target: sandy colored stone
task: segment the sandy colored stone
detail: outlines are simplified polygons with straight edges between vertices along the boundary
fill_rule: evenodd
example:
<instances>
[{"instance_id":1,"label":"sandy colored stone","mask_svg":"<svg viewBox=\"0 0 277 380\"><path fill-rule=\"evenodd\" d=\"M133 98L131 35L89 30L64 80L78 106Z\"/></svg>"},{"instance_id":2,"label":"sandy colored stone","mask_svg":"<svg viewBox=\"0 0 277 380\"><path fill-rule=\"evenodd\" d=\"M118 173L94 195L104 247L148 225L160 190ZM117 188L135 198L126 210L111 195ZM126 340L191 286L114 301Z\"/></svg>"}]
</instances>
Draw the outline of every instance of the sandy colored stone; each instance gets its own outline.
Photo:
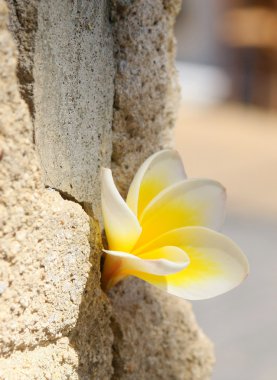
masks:
<instances>
[{"instance_id":1,"label":"sandy colored stone","mask_svg":"<svg viewBox=\"0 0 277 380\"><path fill-rule=\"evenodd\" d=\"M29 379L53 379L78 378L77 374L81 373L84 378L93 374L96 379L109 378L112 372L111 361L112 334L109 327L110 319L109 303L100 288L100 236L95 226L89 224L89 217L78 204L63 199L56 191L43 187L39 165L32 141L32 126L26 105L20 98L16 78L16 54L15 45L5 26L8 14L4 3L0 0L0 149L1 155L0 176L0 348L2 379L20 379L27 375ZM68 353L71 359L63 361L63 353ZM70 337L65 340L60 339L66 335ZM85 349L90 353L86 356Z\"/></svg>"},{"instance_id":2,"label":"sandy colored stone","mask_svg":"<svg viewBox=\"0 0 277 380\"><path fill-rule=\"evenodd\" d=\"M101 165L105 166L109 163L111 154L111 128L112 118L114 67L111 30L109 22L108 0L68 2L52 0L39 2L38 9L38 24L34 62L35 93L35 126L36 144L41 162L44 180L46 184L74 197L79 202L87 202L92 204L94 214L99 218L100 212L99 207L100 189L99 182Z\"/></svg>"},{"instance_id":3,"label":"sandy colored stone","mask_svg":"<svg viewBox=\"0 0 277 380\"><path fill-rule=\"evenodd\" d=\"M213 348L211 343L198 327L193 314L191 306L188 302L167 294L146 283L134 278L129 278L110 291L113 309L112 326L114 335L113 354L113 363L114 371L113 380L146 380L150 379L171 380L209 380L214 363Z\"/></svg>"},{"instance_id":4,"label":"sandy colored stone","mask_svg":"<svg viewBox=\"0 0 277 380\"><path fill-rule=\"evenodd\" d=\"M72 347L70 347L68 338L62 338L46 346L39 346L30 351L18 351L14 353L7 359L0 358L0 379L7 380L37 380L41 379L50 380L78 380L78 356Z\"/></svg>"},{"instance_id":5,"label":"sandy colored stone","mask_svg":"<svg viewBox=\"0 0 277 380\"><path fill-rule=\"evenodd\" d=\"M114 101L112 166L115 180L124 195L134 173L138 167L149 155L165 147L172 147L172 131L176 118L176 111L179 99L179 91L174 63L175 57L175 41L173 33L173 28L176 16L180 8L181 1L171 0L113 0L112 19L113 24L114 48L117 69L115 79L115 92Z\"/></svg>"},{"instance_id":6,"label":"sandy colored stone","mask_svg":"<svg viewBox=\"0 0 277 380\"><path fill-rule=\"evenodd\" d=\"M19 82L19 89L21 94L28 106L32 116L34 115L33 82L34 84L33 67L34 51L35 49L34 42L37 26L37 8L38 0L7 0L10 12L10 20L9 27L13 32L18 51L20 57L17 68L17 74Z\"/></svg>"},{"instance_id":7,"label":"sandy colored stone","mask_svg":"<svg viewBox=\"0 0 277 380\"><path fill-rule=\"evenodd\" d=\"M3 354L7 354L15 349L22 349L55 339L71 331L75 325L78 315L79 307L90 267L89 262L90 249L88 240L89 228L87 217L77 205L67 201L63 201L55 191L36 192L35 186L29 189L23 187L19 176L17 189L11 189L9 181L5 180L5 185L9 186L10 191L5 193L1 201L9 205L4 209L7 216L2 226L1 249L1 281L6 286L1 295L0 320L0 346ZM18 191L21 191L25 199L18 196ZM5 151L7 159L10 152ZM13 159L17 158L12 154ZM13 165L18 163L14 161Z\"/></svg>"}]
</instances>

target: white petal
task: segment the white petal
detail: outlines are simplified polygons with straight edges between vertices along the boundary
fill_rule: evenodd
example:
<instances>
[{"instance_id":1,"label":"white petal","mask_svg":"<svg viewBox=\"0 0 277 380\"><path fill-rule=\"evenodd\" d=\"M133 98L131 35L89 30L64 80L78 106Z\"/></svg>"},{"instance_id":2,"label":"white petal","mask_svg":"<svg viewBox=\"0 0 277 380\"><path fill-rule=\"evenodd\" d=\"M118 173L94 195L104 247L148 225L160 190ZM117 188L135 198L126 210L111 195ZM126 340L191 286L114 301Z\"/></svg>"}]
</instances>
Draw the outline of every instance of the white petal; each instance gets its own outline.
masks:
<instances>
[{"instance_id":1,"label":"white petal","mask_svg":"<svg viewBox=\"0 0 277 380\"><path fill-rule=\"evenodd\" d=\"M101 192L102 208L105 229L110 249L117 250L129 251L132 249L141 233L141 227L136 217L123 200L116 187L113 180L111 170L103 167L102 172L102 188Z\"/></svg>"},{"instance_id":2,"label":"white petal","mask_svg":"<svg viewBox=\"0 0 277 380\"><path fill-rule=\"evenodd\" d=\"M136 276L170 293L186 299L193 300L207 299L224 293L239 285L245 278L249 271L249 267L247 259L238 246L231 240L223 235L203 227L187 227L171 231L161 236L143 248L147 251L153 249L157 249L165 244L175 245L186 251L190 259L190 263L188 267L178 273L165 276L150 276L143 273L137 273ZM136 254L141 254L141 252L136 252Z\"/></svg>"},{"instance_id":3,"label":"white petal","mask_svg":"<svg viewBox=\"0 0 277 380\"><path fill-rule=\"evenodd\" d=\"M176 151L170 150L163 150L152 155L143 163L137 172L130 186L126 202L135 214L139 216L150 201L161 191L167 187L186 178L186 176L180 156Z\"/></svg>"},{"instance_id":4,"label":"white petal","mask_svg":"<svg viewBox=\"0 0 277 380\"><path fill-rule=\"evenodd\" d=\"M121 263L118 275L122 278L122 274L129 275L134 275L137 271L150 274L159 275L163 275L175 273L185 268L189 264L189 260L187 254L181 249L177 247L171 246L165 246L151 251L146 252L140 256L137 256L129 253L109 250L104 250L107 254L115 257L120 259Z\"/></svg>"}]
</instances>

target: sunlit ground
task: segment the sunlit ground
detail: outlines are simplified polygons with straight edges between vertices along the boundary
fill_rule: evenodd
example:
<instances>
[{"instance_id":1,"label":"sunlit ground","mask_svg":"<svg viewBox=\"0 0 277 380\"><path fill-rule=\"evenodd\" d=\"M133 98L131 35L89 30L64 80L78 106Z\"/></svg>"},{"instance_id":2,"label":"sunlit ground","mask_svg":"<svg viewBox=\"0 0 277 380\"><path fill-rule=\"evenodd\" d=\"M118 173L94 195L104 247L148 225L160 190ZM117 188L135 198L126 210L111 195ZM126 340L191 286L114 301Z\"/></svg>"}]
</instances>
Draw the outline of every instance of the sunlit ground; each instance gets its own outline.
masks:
<instances>
[{"instance_id":1,"label":"sunlit ground","mask_svg":"<svg viewBox=\"0 0 277 380\"><path fill-rule=\"evenodd\" d=\"M213 380L277 380L277 374L277 113L258 110L254 108L235 105L200 106L182 105L176 130L176 145L183 159L189 177L203 177L217 179L227 188L228 199L226 221L223 232L237 242L249 258L251 272L249 277L243 285L229 293L211 300L194 302L194 309L199 323L205 332L214 341L217 361Z\"/></svg>"}]
</instances>

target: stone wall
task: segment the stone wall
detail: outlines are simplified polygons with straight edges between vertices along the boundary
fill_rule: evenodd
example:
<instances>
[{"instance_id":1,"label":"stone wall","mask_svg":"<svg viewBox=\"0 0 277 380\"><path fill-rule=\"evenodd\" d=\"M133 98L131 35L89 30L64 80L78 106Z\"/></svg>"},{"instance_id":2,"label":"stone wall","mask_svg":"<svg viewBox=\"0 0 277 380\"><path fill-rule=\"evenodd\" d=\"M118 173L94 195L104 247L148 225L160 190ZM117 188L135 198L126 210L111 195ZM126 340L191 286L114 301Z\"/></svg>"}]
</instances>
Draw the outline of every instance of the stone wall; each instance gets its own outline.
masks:
<instances>
[{"instance_id":1,"label":"stone wall","mask_svg":"<svg viewBox=\"0 0 277 380\"><path fill-rule=\"evenodd\" d=\"M111 14L111 19L113 27L114 45L114 55L116 62L113 126L113 132L112 167L117 184L124 195L134 173L140 164L150 155L160 149L172 146L171 134L175 122L179 91L174 63L175 53L175 42L173 34L173 26L180 7L180 0L138 0L134 1L114 1Z\"/></svg>"},{"instance_id":2,"label":"stone wall","mask_svg":"<svg viewBox=\"0 0 277 380\"><path fill-rule=\"evenodd\" d=\"M172 28L179 4L175 1L89 1L9 1L11 19L9 26L15 41L7 30L8 13L5 3L0 1L0 238L0 379L100 379L169 379L202 380L209 379L214 360L212 346L196 324L190 304L170 296L135 278L126 279L107 295L100 288L101 220L99 201L99 167L104 164L112 166L123 194L136 168L149 154L163 147L171 145L170 134L174 123L177 91L173 62L174 48ZM33 141L33 127L30 110L36 127L36 153ZM25 66L29 75L23 76ZM20 99L19 88L24 100ZM19 65L16 70L18 53Z\"/></svg>"}]
</instances>

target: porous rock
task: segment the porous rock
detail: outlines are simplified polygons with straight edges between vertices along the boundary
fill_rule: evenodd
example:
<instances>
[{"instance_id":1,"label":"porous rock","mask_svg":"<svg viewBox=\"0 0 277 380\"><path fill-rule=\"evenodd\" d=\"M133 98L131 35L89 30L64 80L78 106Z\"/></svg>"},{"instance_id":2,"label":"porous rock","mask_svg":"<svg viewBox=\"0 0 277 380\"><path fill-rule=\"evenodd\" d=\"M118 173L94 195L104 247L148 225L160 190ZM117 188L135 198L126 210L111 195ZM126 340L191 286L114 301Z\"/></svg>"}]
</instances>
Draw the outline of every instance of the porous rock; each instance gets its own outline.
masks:
<instances>
[{"instance_id":1,"label":"porous rock","mask_svg":"<svg viewBox=\"0 0 277 380\"><path fill-rule=\"evenodd\" d=\"M10 23L9 27L13 32L18 52L20 56L17 67L17 74L19 82L19 89L22 97L23 97L29 108L31 115L34 116L34 106L33 89L34 79L33 72L34 54L35 46L33 42L34 41L37 28L37 10L38 0L7 0L8 5L10 5L9 9L10 13Z\"/></svg>"},{"instance_id":2,"label":"porous rock","mask_svg":"<svg viewBox=\"0 0 277 380\"><path fill-rule=\"evenodd\" d=\"M172 131L176 118L176 111L179 100L179 90L174 62L175 58L175 40L173 32L174 23L181 4L181 0L113 0L112 16L114 43L114 51L117 67L115 79L115 87L113 125L113 134L112 167L117 184L124 195L137 168L148 156L160 149L172 147Z\"/></svg>"},{"instance_id":3,"label":"porous rock","mask_svg":"<svg viewBox=\"0 0 277 380\"><path fill-rule=\"evenodd\" d=\"M83 377L94 374L94 378L109 378L112 372L111 359L112 334L109 327L110 317L110 308L107 299L100 289L100 238L93 224L90 226L89 217L78 204L63 199L56 191L43 187L39 165L32 140L32 125L26 105L20 97L16 77L16 52L15 45L6 27L8 15L6 4L1 0L0 5L0 190L0 355L1 379L22 379L26 375L29 379L78 378L79 372ZM89 358L84 353L84 349L89 346ZM89 300L86 296L89 288ZM63 359L64 355L68 355L68 359ZM82 364L86 357L86 365Z\"/></svg>"},{"instance_id":4,"label":"porous rock","mask_svg":"<svg viewBox=\"0 0 277 380\"><path fill-rule=\"evenodd\" d=\"M70 347L68 338L64 337L45 346L38 346L29 351L16 351L7 359L0 358L0 379L7 380L28 380L32 379L59 380L79 380L77 369L78 369L78 356L72 347Z\"/></svg>"},{"instance_id":5,"label":"porous rock","mask_svg":"<svg viewBox=\"0 0 277 380\"><path fill-rule=\"evenodd\" d=\"M210 379L214 361L213 348L211 343L197 325L190 304L176 297L167 294L135 278L129 278L113 289L110 293L113 308L112 327L114 335L113 354L113 363L114 373L113 380L145 380L150 379L173 380L206 380Z\"/></svg>"},{"instance_id":6,"label":"porous rock","mask_svg":"<svg viewBox=\"0 0 277 380\"><path fill-rule=\"evenodd\" d=\"M35 44L34 69L35 85L34 89L35 101L35 132L36 144L40 159L45 183L73 197L79 202L91 203L96 218L100 217L99 201L100 197L100 188L99 184L100 167L109 165L111 153L111 131L114 85L114 66L111 29L109 22L109 0L56 1L52 0L38 2L38 25Z\"/></svg>"}]
</instances>

